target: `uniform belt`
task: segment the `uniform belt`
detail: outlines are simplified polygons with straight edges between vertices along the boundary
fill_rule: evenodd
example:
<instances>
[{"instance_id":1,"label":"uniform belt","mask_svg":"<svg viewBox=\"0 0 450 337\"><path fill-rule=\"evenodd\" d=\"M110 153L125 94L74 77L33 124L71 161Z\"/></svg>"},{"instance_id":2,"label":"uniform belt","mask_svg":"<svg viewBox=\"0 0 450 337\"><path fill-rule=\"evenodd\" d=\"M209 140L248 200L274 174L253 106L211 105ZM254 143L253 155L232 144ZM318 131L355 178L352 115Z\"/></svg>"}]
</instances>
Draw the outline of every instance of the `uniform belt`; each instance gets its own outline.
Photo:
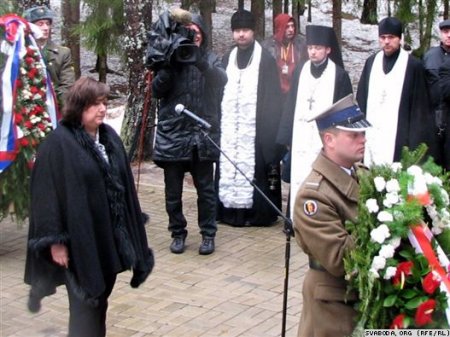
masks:
<instances>
[{"instance_id":1,"label":"uniform belt","mask_svg":"<svg viewBox=\"0 0 450 337\"><path fill-rule=\"evenodd\" d=\"M309 267L314 270L319 271L326 271L326 270L320 263L320 262L316 260L311 257L309 257Z\"/></svg>"}]
</instances>

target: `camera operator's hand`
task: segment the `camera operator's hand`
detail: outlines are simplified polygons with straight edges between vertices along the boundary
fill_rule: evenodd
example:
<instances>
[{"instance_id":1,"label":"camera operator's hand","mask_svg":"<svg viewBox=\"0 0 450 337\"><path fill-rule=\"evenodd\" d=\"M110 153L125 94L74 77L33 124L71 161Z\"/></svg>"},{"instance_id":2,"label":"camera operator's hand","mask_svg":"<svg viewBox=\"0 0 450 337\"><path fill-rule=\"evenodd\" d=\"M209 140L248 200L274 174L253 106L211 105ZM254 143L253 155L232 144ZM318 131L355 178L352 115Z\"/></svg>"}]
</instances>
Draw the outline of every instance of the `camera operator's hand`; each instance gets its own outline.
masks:
<instances>
[{"instance_id":1,"label":"camera operator's hand","mask_svg":"<svg viewBox=\"0 0 450 337\"><path fill-rule=\"evenodd\" d=\"M209 69L209 64L207 58L207 54L205 53L201 53L200 48L199 48L197 52L197 60L195 64L196 67L202 72L204 72Z\"/></svg>"},{"instance_id":2,"label":"camera operator's hand","mask_svg":"<svg viewBox=\"0 0 450 337\"><path fill-rule=\"evenodd\" d=\"M158 70L157 75L158 76L160 81L162 82L166 82L171 80L172 76L172 72L171 68L167 67L165 67Z\"/></svg>"},{"instance_id":3,"label":"camera operator's hand","mask_svg":"<svg viewBox=\"0 0 450 337\"><path fill-rule=\"evenodd\" d=\"M173 77L174 79L173 70L168 67L164 67L162 68L156 72L156 75L152 82L152 90L156 98L160 98L164 96L165 94L171 90L173 83Z\"/></svg>"}]
</instances>

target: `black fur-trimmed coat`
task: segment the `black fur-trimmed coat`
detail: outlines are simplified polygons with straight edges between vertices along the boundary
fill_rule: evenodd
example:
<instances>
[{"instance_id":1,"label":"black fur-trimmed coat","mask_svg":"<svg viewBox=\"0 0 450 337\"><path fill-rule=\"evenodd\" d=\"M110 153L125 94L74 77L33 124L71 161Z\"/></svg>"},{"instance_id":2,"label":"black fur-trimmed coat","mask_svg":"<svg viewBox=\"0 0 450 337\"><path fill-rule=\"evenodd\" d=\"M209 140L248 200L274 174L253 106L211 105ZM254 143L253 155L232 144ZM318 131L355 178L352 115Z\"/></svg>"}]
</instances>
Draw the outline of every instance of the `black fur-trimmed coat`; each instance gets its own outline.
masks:
<instances>
[{"instance_id":1,"label":"black fur-trimmed coat","mask_svg":"<svg viewBox=\"0 0 450 337\"><path fill-rule=\"evenodd\" d=\"M56 287L68 280L81 299L95 303L97 297L105 290L104 275L116 274L128 269L134 270L130 285L137 288L145 280L152 270L154 263L152 251L148 246L144 225L145 219L141 210L134 185L134 181L124 147L119 137L109 125L102 124L99 129L100 142L105 146L109 159L109 165L103 158L92 140L82 128L61 125L49 135L39 149L31 178L31 203L27 258L25 270L25 282L31 285L29 307L32 312L40 309L40 299L56 292ZM50 248L55 242L67 245L69 252L69 268L65 269L52 262Z\"/></svg>"}]
</instances>

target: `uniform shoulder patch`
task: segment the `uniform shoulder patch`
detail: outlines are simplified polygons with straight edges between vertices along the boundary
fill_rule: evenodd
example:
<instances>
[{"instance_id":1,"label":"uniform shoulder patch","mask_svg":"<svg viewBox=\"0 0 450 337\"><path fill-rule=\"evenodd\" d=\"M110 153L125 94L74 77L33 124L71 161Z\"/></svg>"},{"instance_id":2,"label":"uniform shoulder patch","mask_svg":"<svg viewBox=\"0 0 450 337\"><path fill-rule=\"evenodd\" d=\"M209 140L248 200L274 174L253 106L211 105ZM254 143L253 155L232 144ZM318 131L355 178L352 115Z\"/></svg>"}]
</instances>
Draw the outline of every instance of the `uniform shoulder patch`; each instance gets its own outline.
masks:
<instances>
[{"instance_id":1,"label":"uniform shoulder patch","mask_svg":"<svg viewBox=\"0 0 450 337\"><path fill-rule=\"evenodd\" d=\"M307 178L302 186L306 189L318 190L321 183L323 179L323 177L322 175L317 173L318 172L312 172Z\"/></svg>"},{"instance_id":2,"label":"uniform shoulder patch","mask_svg":"<svg viewBox=\"0 0 450 337\"><path fill-rule=\"evenodd\" d=\"M305 214L309 216L311 216L317 213L318 207L317 202L314 200L309 199L304 202L303 209Z\"/></svg>"}]
</instances>

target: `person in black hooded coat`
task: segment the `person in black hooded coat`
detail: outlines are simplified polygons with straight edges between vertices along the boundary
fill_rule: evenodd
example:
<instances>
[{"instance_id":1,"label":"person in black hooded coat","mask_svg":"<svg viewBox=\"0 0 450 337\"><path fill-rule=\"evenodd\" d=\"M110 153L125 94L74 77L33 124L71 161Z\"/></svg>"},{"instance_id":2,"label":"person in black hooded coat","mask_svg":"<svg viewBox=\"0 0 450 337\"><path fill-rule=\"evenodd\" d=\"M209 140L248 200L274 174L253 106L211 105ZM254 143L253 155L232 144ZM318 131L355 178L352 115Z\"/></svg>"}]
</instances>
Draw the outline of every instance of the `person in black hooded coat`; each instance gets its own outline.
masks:
<instances>
[{"instance_id":1,"label":"person in black hooded coat","mask_svg":"<svg viewBox=\"0 0 450 337\"><path fill-rule=\"evenodd\" d=\"M199 47L197 60L194 64L173 62L157 71L152 86L154 96L159 99L158 120L153 156L154 162L164 170L166 207L169 218L168 228L173 239L170 249L172 253L183 253L185 249L185 240L188 233L187 228L187 222L183 214L182 203L182 191L185 172L190 172L197 190L198 200L198 225L203 239L198 252L204 255L210 254L215 250L214 241L217 229L216 220L215 195L213 163L219 159L219 151L204 135L199 127L188 118L175 112L175 106L181 104L212 125L208 135L218 144L220 132L219 122L220 116L220 105L223 88L227 81L227 75L219 57L207 49L207 29L201 16L192 14L192 23L187 28L195 31L194 43Z\"/></svg>"},{"instance_id":2,"label":"person in black hooded coat","mask_svg":"<svg viewBox=\"0 0 450 337\"><path fill-rule=\"evenodd\" d=\"M69 337L102 337L106 335L106 314L109 296L113 288L117 274L128 269L134 271L130 284L134 289L146 280L154 265L153 253L148 246L144 223L147 217L142 213L134 185L134 180L124 147L119 137L111 127L102 123L106 113L105 102L109 89L106 85L87 77L81 77L68 92L63 118L60 124L40 145L31 175L31 198L28 245L25 273L25 282L31 286L28 305L31 312L39 312L41 299L54 293L57 286L65 284L68 292L70 316L69 321Z\"/></svg>"}]
</instances>

